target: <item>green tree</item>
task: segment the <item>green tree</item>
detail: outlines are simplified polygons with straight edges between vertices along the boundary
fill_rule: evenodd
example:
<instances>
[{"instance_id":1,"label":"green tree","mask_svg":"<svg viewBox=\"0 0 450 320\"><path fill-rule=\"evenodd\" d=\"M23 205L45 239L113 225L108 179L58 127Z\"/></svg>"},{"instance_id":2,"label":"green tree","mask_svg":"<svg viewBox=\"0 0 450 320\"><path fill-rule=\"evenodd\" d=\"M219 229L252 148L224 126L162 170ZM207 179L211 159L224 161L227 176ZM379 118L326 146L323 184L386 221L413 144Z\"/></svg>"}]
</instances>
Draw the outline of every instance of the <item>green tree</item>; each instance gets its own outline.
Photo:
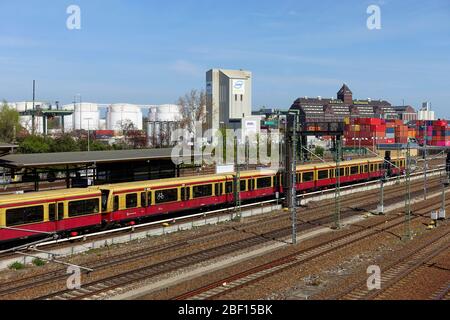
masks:
<instances>
[{"instance_id":1,"label":"green tree","mask_svg":"<svg viewBox=\"0 0 450 320\"><path fill-rule=\"evenodd\" d=\"M67 134L64 134L60 136L51 141L51 152L69 152L80 151L80 148L77 142L71 135Z\"/></svg>"},{"instance_id":2,"label":"green tree","mask_svg":"<svg viewBox=\"0 0 450 320\"><path fill-rule=\"evenodd\" d=\"M30 135L26 137L25 137L19 145L19 151L26 154L33 153L46 153L51 152L52 145L51 141L43 137L34 135Z\"/></svg>"},{"instance_id":3,"label":"green tree","mask_svg":"<svg viewBox=\"0 0 450 320\"><path fill-rule=\"evenodd\" d=\"M19 113L14 109L9 107L6 101L4 101L0 107L0 141L6 142L8 143L15 142L17 135L21 130L19 119Z\"/></svg>"}]
</instances>

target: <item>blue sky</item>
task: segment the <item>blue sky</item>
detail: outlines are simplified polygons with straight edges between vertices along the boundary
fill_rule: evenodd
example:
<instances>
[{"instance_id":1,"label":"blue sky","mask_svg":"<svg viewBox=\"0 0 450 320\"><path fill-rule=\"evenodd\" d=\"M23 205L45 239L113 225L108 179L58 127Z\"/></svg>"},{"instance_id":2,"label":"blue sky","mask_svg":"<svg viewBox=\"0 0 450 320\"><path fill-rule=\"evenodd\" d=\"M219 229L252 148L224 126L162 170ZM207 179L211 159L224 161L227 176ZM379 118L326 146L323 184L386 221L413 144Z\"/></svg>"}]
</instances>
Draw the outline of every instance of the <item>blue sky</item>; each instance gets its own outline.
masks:
<instances>
[{"instance_id":1,"label":"blue sky","mask_svg":"<svg viewBox=\"0 0 450 320\"><path fill-rule=\"evenodd\" d=\"M1 0L0 5L0 98L15 101L31 99L31 83L34 78L38 83L37 100L71 102L75 94L82 94L82 100L102 103L125 102L143 104L174 103L180 95L193 88L205 88L205 71L211 68L242 68L253 72L253 108L264 106L288 108L298 96L334 96L344 81L358 98L386 99L401 106L402 100L417 107L424 101L431 101L433 108L442 116L450 118L450 16L450 0L411 1L395 0L344 0L340 1L260 0L221 1L205 0L164 1L112 0L32 0L24 1ZM66 9L71 3L81 7L81 30L67 30L66 25ZM371 30L366 27L367 8L371 3L381 7L382 30Z\"/></svg>"}]
</instances>

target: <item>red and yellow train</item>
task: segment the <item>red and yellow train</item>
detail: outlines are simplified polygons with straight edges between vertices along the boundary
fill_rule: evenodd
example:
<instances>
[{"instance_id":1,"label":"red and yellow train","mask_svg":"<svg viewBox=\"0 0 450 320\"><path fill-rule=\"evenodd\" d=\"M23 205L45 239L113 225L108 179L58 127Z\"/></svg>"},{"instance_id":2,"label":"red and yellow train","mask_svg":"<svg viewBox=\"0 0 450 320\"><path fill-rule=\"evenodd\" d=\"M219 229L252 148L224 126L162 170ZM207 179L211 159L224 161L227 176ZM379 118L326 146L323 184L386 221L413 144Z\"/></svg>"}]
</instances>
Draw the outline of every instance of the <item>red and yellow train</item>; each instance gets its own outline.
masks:
<instances>
[{"instance_id":1,"label":"red and yellow train","mask_svg":"<svg viewBox=\"0 0 450 320\"><path fill-rule=\"evenodd\" d=\"M0 244L47 234L73 235L114 225L134 224L145 218L172 213L221 206L234 202L234 174L219 174L197 177L175 178L98 186L84 189L72 189L38 192L19 195L8 195L0 196ZM279 172L270 170L244 171L240 176L240 195L242 200L248 202L253 199L274 198L276 192L283 193L282 180ZM336 184L336 170L334 162L321 164L301 165L297 167L297 190L301 192L332 187ZM340 180L342 184L354 183L379 178L384 174L384 158L372 158L340 162ZM405 158L400 157L390 160L399 168L392 167L391 175L398 175L405 167Z\"/></svg>"}]
</instances>

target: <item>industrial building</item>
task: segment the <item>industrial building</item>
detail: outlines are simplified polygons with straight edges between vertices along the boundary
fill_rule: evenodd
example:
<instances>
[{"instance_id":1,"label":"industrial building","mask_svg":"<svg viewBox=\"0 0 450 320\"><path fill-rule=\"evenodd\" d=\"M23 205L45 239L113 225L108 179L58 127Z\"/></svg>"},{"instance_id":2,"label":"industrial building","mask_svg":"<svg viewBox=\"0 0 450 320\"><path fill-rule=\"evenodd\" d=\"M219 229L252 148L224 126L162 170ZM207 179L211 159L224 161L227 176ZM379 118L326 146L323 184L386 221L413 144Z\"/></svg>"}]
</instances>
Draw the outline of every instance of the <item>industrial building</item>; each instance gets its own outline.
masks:
<instances>
[{"instance_id":1,"label":"industrial building","mask_svg":"<svg viewBox=\"0 0 450 320\"><path fill-rule=\"evenodd\" d=\"M415 109L411 106L407 105L408 106L395 106L394 108L397 113L398 113L399 117L399 119L404 121L405 122L418 120L418 114Z\"/></svg>"},{"instance_id":2,"label":"industrial building","mask_svg":"<svg viewBox=\"0 0 450 320\"><path fill-rule=\"evenodd\" d=\"M213 69L206 72L206 92L207 96L206 101L206 127L213 130L226 129L243 129L244 136L246 129L243 125L247 123L251 126L253 132L255 125L259 131L258 119L252 116L252 73L248 71L236 70ZM245 121L243 120L248 117L251 117Z\"/></svg>"},{"instance_id":3,"label":"industrial building","mask_svg":"<svg viewBox=\"0 0 450 320\"><path fill-rule=\"evenodd\" d=\"M337 94L337 99L333 98L324 98L320 97L314 98L303 97L296 100L291 107L292 110L298 110L301 120L307 122L328 122L333 121L342 122L346 118L367 118L396 119L400 119L399 112L388 101L382 100L374 100L369 98L364 100L354 100L352 92L345 83Z\"/></svg>"},{"instance_id":4,"label":"industrial building","mask_svg":"<svg viewBox=\"0 0 450 320\"><path fill-rule=\"evenodd\" d=\"M419 110L418 115L418 119L416 120L420 120L431 121L436 120L435 113L435 112L431 110L431 103L427 102L424 102L421 109Z\"/></svg>"}]
</instances>

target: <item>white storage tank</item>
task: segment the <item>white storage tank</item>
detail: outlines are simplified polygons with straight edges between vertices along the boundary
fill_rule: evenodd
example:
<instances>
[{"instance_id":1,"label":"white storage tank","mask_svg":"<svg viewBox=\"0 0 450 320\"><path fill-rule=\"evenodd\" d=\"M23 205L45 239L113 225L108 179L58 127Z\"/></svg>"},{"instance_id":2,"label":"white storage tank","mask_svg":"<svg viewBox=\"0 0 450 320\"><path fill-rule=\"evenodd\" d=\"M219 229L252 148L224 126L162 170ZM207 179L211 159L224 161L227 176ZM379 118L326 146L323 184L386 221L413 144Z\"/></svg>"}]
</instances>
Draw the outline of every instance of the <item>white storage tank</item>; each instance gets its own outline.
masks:
<instances>
[{"instance_id":1,"label":"white storage tank","mask_svg":"<svg viewBox=\"0 0 450 320\"><path fill-rule=\"evenodd\" d=\"M121 124L127 121L131 121L134 125L136 129L141 130L143 129L142 121L143 117L141 109L137 105L127 104L113 104L108 107L106 119L107 123L107 130L113 130L117 131L122 129Z\"/></svg>"},{"instance_id":2,"label":"white storage tank","mask_svg":"<svg viewBox=\"0 0 450 320\"><path fill-rule=\"evenodd\" d=\"M180 108L178 105L166 104L165 105L153 106L152 105L149 109L149 113L148 117L150 122L177 122L182 120L181 111L180 113Z\"/></svg>"},{"instance_id":3,"label":"white storage tank","mask_svg":"<svg viewBox=\"0 0 450 320\"><path fill-rule=\"evenodd\" d=\"M21 116L19 117L20 125L24 128L30 133L32 133L32 117L31 115L27 115L25 116ZM18 102L13 105L15 105L15 109L19 112L24 112L28 110L33 110L33 103L32 101L30 102ZM35 133L38 134L43 134L43 118L41 117L35 117ZM34 106L35 104L35 108L42 106L44 106L44 103L35 101Z\"/></svg>"},{"instance_id":4,"label":"white storage tank","mask_svg":"<svg viewBox=\"0 0 450 320\"><path fill-rule=\"evenodd\" d=\"M75 110L73 116L74 130L98 130L99 124L99 119L100 117L98 105L93 103L76 103L74 108Z\"/></svg>"},{"instance_id":5,"label":"white storage tank","mask_svg":"<svg viewBox=\"0 0 450 320\"><path fill-rule=\"evenodd\" d=\"M74 129L74 114L71 115L65 116L64 117L64 126L65 132L72 132ZM69 105L64 105L62 106L62 110L69 111L74 111L75 107L74 108L74 104L67 104Z\"/></svg>"}]
</instances>

